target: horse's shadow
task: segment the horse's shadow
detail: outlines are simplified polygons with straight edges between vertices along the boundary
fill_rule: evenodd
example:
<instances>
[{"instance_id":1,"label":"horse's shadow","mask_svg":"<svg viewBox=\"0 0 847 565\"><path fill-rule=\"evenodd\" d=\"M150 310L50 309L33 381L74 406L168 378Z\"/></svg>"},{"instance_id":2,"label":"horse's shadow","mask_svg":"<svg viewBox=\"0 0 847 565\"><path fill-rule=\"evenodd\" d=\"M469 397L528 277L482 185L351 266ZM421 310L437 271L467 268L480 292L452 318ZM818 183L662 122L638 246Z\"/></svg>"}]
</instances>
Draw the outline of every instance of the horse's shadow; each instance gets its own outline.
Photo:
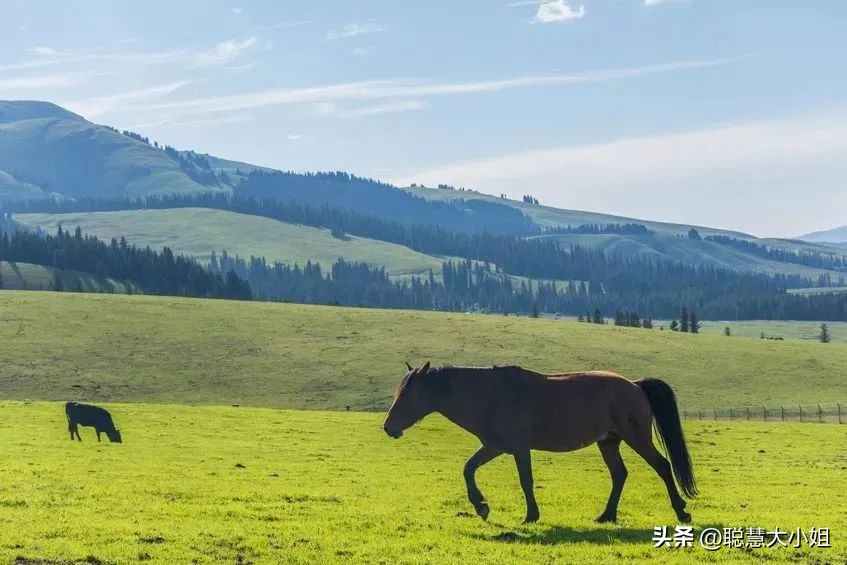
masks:
<instances>
[{"instance_id":1,"label":"horse's shadow","mask_svg":"<svg viewBox=\"0 0 847 565\"><path fill-rule=\"evenodd\" d=\"M555 525L543 528L511 528L503 524L490 523L501 531L493 534L477 533L468 534L474 539L491 542L540 545L553 545L573 543L587 543L601 545L620 543L634 543L641 544L652 543L654 532L652 528L603 527L599 526L576 527L564 525ZM708 528L716 528L723 532L724 525L720 524L699 524L694 527L695 545L697 537L702 530ZM674 529L672 525L668 529L669 535L673 535Z\"/></svg>"}]
</instances>

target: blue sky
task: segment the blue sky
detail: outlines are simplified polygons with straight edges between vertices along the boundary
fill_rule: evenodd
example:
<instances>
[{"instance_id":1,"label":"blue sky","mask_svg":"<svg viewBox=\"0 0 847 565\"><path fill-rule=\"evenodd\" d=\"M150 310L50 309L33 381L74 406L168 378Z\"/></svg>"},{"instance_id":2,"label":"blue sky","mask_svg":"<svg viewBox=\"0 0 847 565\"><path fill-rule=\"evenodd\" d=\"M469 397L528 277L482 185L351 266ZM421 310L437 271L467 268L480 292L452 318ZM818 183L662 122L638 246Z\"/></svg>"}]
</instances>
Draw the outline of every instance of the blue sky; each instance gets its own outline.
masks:
<instances>
[{"instance_id":1,"label":"blue sky","mask_svg":"<svg viewBox=\"0 0 847 565\"><path fill-rule=\"evenodd\" d=\"M98 122L134 130L171 145L283 169L304 170L339 169L398 182L450 183L515 196L531 193L550 205L738 229L762 235L788 236L845 223L847 204L847 77L845 73L847 1L716 0L450 1L194 2L33 1L4 4L0 28L0 99L50 99Z\"/></svg>"}]
</instances>

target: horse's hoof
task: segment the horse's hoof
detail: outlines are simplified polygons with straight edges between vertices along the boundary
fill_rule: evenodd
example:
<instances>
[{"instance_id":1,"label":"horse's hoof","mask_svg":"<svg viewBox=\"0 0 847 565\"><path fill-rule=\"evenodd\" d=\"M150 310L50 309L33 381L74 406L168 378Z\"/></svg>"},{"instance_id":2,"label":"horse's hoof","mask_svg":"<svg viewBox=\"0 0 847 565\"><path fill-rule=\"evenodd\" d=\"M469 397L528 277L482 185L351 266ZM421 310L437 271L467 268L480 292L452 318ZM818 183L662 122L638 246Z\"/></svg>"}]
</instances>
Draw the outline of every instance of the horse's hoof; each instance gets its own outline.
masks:
<instances>
[{"instance_id":1,"label":"horse's hoof","mask_svg":"<svg viewBox=\"0 0 847 565\"><path fill-rule=\"evenodd\" d=\"M476 506L476 511L479 516L483 521L487 521L490 511L490 509L487 503L481 503L477 508Z\"/></svg>"},{"instance_id":2,"label":"horse's hoof","mask_svg":"<svg viewBox=\"0 0 847 565\"><path fill-rule=\"evenodd\" d=\"M614 523L618 520L616 520L616 516L612 515L602 514L601 515L595 518L595 522L598 523Z\"/></svg>"},{"instance_id":3,"label":"horse's hoof","mask_svg":"<svg viewBox=\"0 0 847 565\"><path fill-rule=\"evenodd\" d=\"M533 514L527 516L524 521L523 524L529 524L534 523L538 521L540 517L539 514Z\"/></svg>"},{"instance_id":4,"label":"horse's hoof","mask_svg":"<svg viewBox=\"0 0 847 565\"><path fill-rule=\"evenodd\" d=\"M686 524L691 523L692 519L692 517L690 513L685 512L681 512L678 514L678 518L680 522Z\"/></svg>"}]
</instances>

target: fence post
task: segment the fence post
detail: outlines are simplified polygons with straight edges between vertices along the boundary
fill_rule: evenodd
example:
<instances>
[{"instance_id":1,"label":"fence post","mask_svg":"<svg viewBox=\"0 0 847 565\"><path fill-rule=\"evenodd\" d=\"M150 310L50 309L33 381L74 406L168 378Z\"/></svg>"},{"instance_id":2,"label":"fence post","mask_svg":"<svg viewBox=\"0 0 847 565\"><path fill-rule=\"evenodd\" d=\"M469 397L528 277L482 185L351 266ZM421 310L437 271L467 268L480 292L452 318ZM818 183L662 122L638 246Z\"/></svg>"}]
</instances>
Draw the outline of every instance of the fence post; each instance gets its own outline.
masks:
<instances>
[{"instance_id":1,"label":"fence post","mask_svg":"<svg viewBox=\"0 0 847 565\"><path fill-rule=\"evenodd\" d=\"M785 422L785 417L784 406L780 406L781 412L781 421Z\"/></svg>"},{"instance_id":2,"label":"fence post","mask_svg":"<svg viewBox=\"0 0 847 565\"><path fill-rule=\"evenodd\" d=\"M717 413L716 409L713 409L714 415L714 421L717 421ZM839 406L839 416L840 414L840 404ZM839 424L840 422L840 417L839 419Z\"/></svg>"},{"instance_id":3,"label":"fence post","mask_svg":"<svg viewBox=\"0 0 847 565\"><path fill-rule=\"evenodd\" d=\"M819 423L822 423L822 413L821 406L822 405L818 404L818 419Z\"/></svg>"},{"instance_id":4,"label":"fence post","mask_svg":"<svg viewBox=\"0 0 847 565\"><path fill-rule=\"evenodd\" d=\"M798 405L799 409L800 419L801 424L803 421L803 414L802 405Z\"/></svg>"},{"instance_id":5,"label":"fence post","mask_svg":"<svg viewBox=\"0 0 847 565\"><path fill-rule=\"evenodd\" d=\"M698 420L703 420L704 418L704 414L702 410L701 410L699 411L698 412Z\"/></svg>"},{"instance_id":6,"label":"fence post","mask_svg":"<svg viewBox=\"0 0 847 565\"><path fill-rule=\"evenodd\" d=\"M840 424L842 423L841 414L841 404L839 404L837 405L838 415L838 423Z\"/></svg>"},{"instance_id":7,"label":"fence post","mask_svg":"<svg viewBox=\"0 0 847 565\"><path fill-rule=\"evenodd\" d=\"M763 405L763 421L766 422L767 422L767 407Z\"/></svg>"},{"instance_id":8,"label":"fence post","mask_svg":"<svg viewBox=\"0 0 847 565\"><path fill-rule=\"evenodd\" d=\"M731 407L730 409L730 416L731 422L734 418L733 410Z\"/></svg>"},{"instance_id":9,"label":"fence post","mask_svg":"<svg viewBox=\"0 0 847 565\"><path fill-rule=\"evenodd\" d=\"M747 417L747 421L751 420L750 419L750 410L748 406L746 409Z\"/></svg>"}]
</instances>

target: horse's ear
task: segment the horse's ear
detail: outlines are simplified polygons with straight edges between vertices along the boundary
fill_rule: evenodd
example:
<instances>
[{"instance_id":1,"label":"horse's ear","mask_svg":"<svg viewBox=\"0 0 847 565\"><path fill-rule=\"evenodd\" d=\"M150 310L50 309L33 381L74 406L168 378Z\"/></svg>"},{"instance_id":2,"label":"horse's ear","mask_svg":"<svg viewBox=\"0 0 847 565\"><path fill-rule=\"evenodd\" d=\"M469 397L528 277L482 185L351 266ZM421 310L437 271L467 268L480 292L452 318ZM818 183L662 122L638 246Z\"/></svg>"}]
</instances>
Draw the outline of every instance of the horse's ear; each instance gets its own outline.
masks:
<instances>
[{"instance_id":1,"label":"horse's ear","mask_svg":"<svg viewBox=\"0 0 847 565\"><path fill-rule=\"evenodd\" d=\"M430 367L430 362L426 362L424 366L420 369L420 373L425 374L427 373Z\"/></svg>"},{"instance_id":2,"label":"horse's ear","mask_svg":"<svg viewBox=\"0 0 847 565\"><path fill-rule=\"evenodd\" d=\"M407 361L406 364L407 370L411 372L412 371L414 370L412 366Z\"/></svg>"}]
</instances>

